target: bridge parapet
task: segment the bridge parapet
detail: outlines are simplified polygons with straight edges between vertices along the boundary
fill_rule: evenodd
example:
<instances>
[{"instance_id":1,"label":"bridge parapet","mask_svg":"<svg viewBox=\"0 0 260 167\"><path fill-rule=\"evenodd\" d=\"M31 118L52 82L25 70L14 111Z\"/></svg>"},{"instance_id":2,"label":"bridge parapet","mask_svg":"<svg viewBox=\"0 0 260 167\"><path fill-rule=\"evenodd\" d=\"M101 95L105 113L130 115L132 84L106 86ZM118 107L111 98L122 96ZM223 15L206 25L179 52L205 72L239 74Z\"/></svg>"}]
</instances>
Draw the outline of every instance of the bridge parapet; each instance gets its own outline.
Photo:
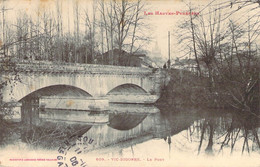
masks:
<instances>
[{"instance_id":1,"label":"bridge parapet","mask_svg":"<svg viewBox=\"0 0 260 167\"><path fill-rule=\"evenodd\" d=\"M120 88L120 92L123 92L124 95L133 95L133 96L127 96L131 99L138 99L140 94L141 96L144 90L148 96L145 96L141 101L149 102L154 101L151 95L155 95L159 97L162 85L164 85L165 76L164 75L165 71L162 69L158 69L139 67L112 66L106 65L60 63L35 61L30 62L28 61L22 61L16 62L9 61L5 62L0 62L1 71L0 72L0 82L3 86L0 89L0 98L4 102L18 101L32 93L39 93L38 90L43 92L51 96L54 93L67 95L68 94L74 94L76 96L80 95L84 92L94 97L100 97L107 96L110 91L116 89ZM138 97L134 97L133 92L137 89Z\"/></svg>"},{"instance_id":2,"label":"bridge parapet","mask_svg":"<svg viewBox=\"0 0 260 167\"><path fill-rule=\"evenodd\" d=\"M7 63L0 63L4 68L3 68L5 72L9 72L13 70L17 71L18 72L36 72L57 73L78 73L99 74L108 74L115 75L113 74L132 75L149 75L153 73L153 68L137 67L116 66L106 65L87 64L67 63L55 63L51 62L33 61L31 62L27 61L23 61L14 64L10 63L6 64Z\"/></svg>"}]
</instances>

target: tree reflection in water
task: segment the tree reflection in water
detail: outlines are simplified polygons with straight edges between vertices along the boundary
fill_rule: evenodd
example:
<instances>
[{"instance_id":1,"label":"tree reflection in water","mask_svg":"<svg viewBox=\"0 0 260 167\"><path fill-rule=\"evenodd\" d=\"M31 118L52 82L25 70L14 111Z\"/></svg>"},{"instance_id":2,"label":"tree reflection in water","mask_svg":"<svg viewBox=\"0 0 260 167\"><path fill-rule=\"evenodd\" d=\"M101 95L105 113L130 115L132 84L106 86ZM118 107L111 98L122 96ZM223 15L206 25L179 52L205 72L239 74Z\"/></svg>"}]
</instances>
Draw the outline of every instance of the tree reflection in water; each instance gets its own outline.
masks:
<instances>
[{"instance_id":1,"label":"tree reflection in water","mask_svg":"<svg viewBox=\"0 0 260 167\"><path fill-rule=\"evenodd\" d=\"M224 111L216 112L187 112L183 112L171 112L163 113L165 119L167 123L164 125L171 127L171 131L163 137L165 141L171 139L170 137L176 135L182 131L187 131L187 140L192 143L198 145L197 150L197 155L201 154L203 149L205 154L210 156L217 155L221 153L226 153L227 149L232 155L234 151L243 153L247 152L248 153L260 151L260 143L259 138L260 128L260 118L253 114L248 114L236 112L222 112ZM168 141L170 149L171 142ZM182 143L185 145L185 142Z\"/></svg>"},{"instance_id":2,"label":"tree reflection in water","mask_svg":"<svg viewBox=\"0 0 260 167\"><path fill-rule=\"evenodd\" d=\"M241 113L232 116L232 121L228 129L227 130L224 140L221 145L220 150L219 148L219 153L222 151L224 147L230 145L230 153L232 154L234 150L236 143L241 139L243 139L242 151L242 155L246 149L249 155L249 153L256 150L260 150L260 144L258 134L260 123L259 118L254 115L250 114L241 114ZM250 152L250 149L249 142L253 143L252 144Z\"/></svg>"},{"instance_id":3,"label":"tree reflection in water","mask_svg":"<svg viewBox=\"0 0 260 167\"><path fill-rule=\"evenodd\" d=\"M238 153L240 154L260 152L260 143L259 139L260 129L260 123L259 118L254 115L222 111L208 111L189 109L171 109L171 111L162 111L151 114L147 113L137 113L133 112L119 113L111 112L105 121L109 119L109 124L91 124L87 123L81 124L76 123L70 124L64 122L60 123L49 122L42 125L29 127L25 128L20 126L17 131L16 139L20 136L22 142L26 143L30 146L48 149L53 149L62 145L66 140L70 140L71 143L75 142L77 137L83 135L92 136L97 141L95 148L113 147L114 144L118 144L119 156L124 156L122 149L129 148L132 157L138 155L140 150L135 146L149 140L153 141L154 138L163 138L168 145L167 150L167 155L169 152L169 159L177 151L184 151L199 155L204 154L210 156L216 156L220 154L233 154ZM3 140L10 139L7 133Z\"/></svg>"},{"instance_id":4,"label":"tree reflection in water","mask_svg":"<svg viewBox=\"0 0 260 167\"><path fill-rule=\"evenodd\" d=\"M81 136L92 127L87 125L74 124L58 123L49 122L45 122L40 125L36 126L34 125L30 127L24 127L21 129L22 133L21 137L22 141L28 144L32 147L36 147L48 149L55 149L65 144L65 142L73 143L76 141L77 137Z\"/></svg>"}]
</instances>

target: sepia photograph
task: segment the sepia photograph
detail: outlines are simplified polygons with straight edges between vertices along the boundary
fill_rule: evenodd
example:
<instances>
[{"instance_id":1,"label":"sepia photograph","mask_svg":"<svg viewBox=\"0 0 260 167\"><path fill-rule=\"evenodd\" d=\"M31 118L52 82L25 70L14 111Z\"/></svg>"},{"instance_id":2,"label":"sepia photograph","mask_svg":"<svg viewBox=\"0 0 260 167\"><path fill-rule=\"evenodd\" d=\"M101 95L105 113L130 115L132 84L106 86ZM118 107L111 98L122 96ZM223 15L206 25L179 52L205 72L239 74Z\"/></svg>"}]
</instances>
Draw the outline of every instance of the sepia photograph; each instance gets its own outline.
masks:
<instances>
[{"instance_id":1,"label":"sepia photograph","mask_svg":"<svg viewBox=\"0 0 260 167\"><path fill-rule=\"evenodd\" d=\"M0 0L0 167L260 167L260 0Z\"/></svg>"}]
</instances>

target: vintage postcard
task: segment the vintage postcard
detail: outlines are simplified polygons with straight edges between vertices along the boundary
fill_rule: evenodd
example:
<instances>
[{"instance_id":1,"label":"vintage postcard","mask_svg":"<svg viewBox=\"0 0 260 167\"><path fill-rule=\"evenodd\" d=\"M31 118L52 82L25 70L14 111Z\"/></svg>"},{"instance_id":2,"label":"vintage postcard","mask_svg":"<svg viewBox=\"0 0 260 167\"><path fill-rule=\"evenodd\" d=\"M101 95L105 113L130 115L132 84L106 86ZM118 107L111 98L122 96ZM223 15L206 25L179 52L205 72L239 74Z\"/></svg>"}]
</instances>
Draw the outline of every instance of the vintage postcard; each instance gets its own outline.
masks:
<instances>
[{"instance_id":1,"label":"vintage postcard","mask_svg":"<svg viewBox=\"0 0 260 167\"><path fill-rule=\"evenodd\" d=\"M260 0L255 0L0 0L0 167L138 167L142 166L153 167L260 167L260 81Z\"/></svg>"}]
</instances>

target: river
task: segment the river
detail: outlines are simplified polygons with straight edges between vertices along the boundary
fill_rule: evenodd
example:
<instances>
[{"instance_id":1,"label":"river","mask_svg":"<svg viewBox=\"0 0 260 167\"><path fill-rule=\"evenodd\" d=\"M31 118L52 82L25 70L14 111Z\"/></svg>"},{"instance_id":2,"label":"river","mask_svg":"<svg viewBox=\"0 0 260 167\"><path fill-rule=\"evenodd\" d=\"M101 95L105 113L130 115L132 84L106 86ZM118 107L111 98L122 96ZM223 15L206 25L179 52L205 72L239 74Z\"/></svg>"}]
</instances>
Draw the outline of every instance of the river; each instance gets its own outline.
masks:
<instances>
[{"instance_id":1,"label":"river","mask_svg":"<svg viewBox=\"0 0 260 167\"><path fill-rule=\"evenodd\" d=\"M183 108L164 107L160 109L151 105L125 104L111 104L107 111L86 111L47 109L40 111L40 122L37 126L31 124L25 126L18 123L14 124L8 131L9 133L5 135L1 134L1 142L0 161L3 166L67 166L84 166L85 163L89 166L188 166L259 166L260 148L259 138L260 134L260 123L259 118L252 115L240 114L234 111L207 109Z\"/></svg>"}]
</instances>

